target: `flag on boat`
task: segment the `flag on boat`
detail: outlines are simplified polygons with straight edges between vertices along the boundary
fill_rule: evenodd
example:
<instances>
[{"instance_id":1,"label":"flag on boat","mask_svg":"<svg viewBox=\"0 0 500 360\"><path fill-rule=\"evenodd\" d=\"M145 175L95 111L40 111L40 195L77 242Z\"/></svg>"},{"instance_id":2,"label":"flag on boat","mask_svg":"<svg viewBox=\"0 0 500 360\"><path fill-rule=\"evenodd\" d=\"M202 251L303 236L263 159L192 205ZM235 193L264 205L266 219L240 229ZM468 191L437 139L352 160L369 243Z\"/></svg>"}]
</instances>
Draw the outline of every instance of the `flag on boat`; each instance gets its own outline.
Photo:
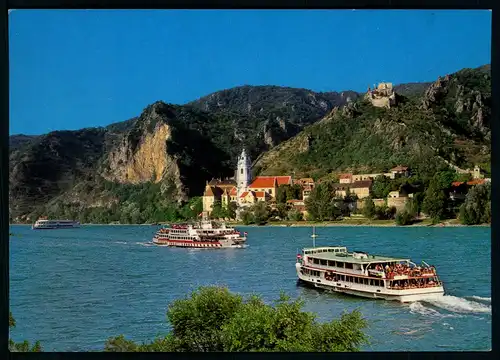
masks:
<instances>
[{"instance_id":1,"label":"flag on boat","mask_svg":"<svg viewBox=\"0 0 500 360\"><path fill-rule=\"evenodd\" d=\"M245 237L247 235L249 234L246 232L244 232Z\"/></svg>"},{"instance_id":2,"label":"flag on boat","mask_svg":"<svg viewBox=\"0 0 500 360\"><path fill-rule=\"evenodd\" d=\"M297 258L300 259L302 258L302 255L301 254L297 254Z\"/></svg>"}]
</instances>

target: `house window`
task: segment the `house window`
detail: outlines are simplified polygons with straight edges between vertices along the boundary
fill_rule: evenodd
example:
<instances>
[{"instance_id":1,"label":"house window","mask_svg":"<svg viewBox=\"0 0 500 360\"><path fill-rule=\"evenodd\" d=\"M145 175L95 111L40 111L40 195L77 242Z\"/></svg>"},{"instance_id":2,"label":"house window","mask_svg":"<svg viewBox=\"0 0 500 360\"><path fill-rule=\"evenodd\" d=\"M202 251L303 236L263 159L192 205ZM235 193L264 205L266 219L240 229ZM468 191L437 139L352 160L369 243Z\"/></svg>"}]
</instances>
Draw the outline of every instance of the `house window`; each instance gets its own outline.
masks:
<instances>
[{"instance_id":1,"label":"house window","mask_svg":"<svg viewBox=\"0 0 500 360\"><path fill-rule=\"evenodd\" d=\"M269 191L270 195L273 195L273 189L270 189Z\"/></svg>"}]
</instances>

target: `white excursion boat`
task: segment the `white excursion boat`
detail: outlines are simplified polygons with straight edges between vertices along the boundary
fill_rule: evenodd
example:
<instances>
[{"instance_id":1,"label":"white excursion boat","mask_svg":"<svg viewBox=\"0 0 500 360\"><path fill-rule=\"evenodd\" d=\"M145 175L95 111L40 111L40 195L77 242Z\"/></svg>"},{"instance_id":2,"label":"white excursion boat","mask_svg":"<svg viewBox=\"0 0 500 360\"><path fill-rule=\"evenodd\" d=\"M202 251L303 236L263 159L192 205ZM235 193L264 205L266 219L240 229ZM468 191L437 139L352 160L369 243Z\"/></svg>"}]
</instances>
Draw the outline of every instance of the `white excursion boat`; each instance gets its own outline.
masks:
<instances>
[{"instance_id":1,"label":"white excursion boat","mask_svg":"<svg viewBox=\"0 0 500 360\"><path fill-rule=\"evenodd\" d=\"M299 281L318 288L369 298L377 299L394 300L402 302L411 302L438 298L444 296L444 288L436 273L435 268L424 262L419 266L407 259L370 255L366 253L357 251L349 252L346 247L338 246L329 246L325 247L304 248L301 254L297 254L296 269Z\"/></svg>"},{"instance_id":2,"label":"white excursion boat","mask_svg":"<svg viewBox=\"0 0 500 360\"><path fill-rule=\"evenodd\" d=\"M153 238L153 243L160 246L186 247L191 248L204 248L208 249L221 248L244 248L248 233L244 232L243 236L235 229L231 227L227 227L224 223L220 224L213 221L204 220L196 224L191 224L173 225L167 228L163 228L156 232Z\"/></svg>"},{"instance_id":3,"label":"white excursion boat","mask_svg":"<svg viewBox=\"0 0 500 360\"><path fill-rule=\"evenodd\" d=\"M32 225L32 229L35 230L59 229L77 228L80 227L80 222L72 220L49 220L46 218L40 218Z\"/></svg>"}]
</instances>

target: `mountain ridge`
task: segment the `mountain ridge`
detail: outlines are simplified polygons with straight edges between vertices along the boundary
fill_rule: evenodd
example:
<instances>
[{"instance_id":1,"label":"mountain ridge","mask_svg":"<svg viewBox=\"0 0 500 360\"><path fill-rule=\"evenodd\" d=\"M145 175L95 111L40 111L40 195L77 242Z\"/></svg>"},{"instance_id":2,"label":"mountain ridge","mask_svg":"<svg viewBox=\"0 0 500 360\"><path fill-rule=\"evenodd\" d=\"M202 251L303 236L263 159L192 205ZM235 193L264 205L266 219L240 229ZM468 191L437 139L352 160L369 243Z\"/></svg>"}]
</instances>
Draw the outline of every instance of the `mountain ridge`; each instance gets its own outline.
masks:
<instances>
[{"instance_id":1,"label":"mountain ridge","mask_svg":"<svg viewBox=\"0 0 500 360\"><path fill-rule=\"evenodd\" d=\"M368 140L372 133L388 141L383 126L394 127L398 122L394 114L408 115L409 107L429 125L445 143L432 141L450 162L459 162L474 156L484 160L479 154L483 137L488 137L491 91L486 91L487 84L475 74L488 74L488 66L478 69L463 69L464 75L458 83L436 86L437 82L404 84L395 87L410 104L388 113L363 105L363 94L352 92L338 92L316 93L306 89L271 86L242 86L213 93L183 105L169 104L159 101L147 106L139 116L103 127L82 129L73 131L57 131L42 135L28 136L20 134L9 137L10 211L13 217L62 211L60 203L72 203L76 213L93 208L121 206L137 207L137 212L144 212L146 204L138 205L134 192L144 192L147 182L161 193L165 206L171 203L182 203L190 197L202 194L205 181L213 177L233 176L236 159L242 147L249 149L256 165L256 173L277 171L263 165L263 158L268 158L290 140L300 141L298 149L312 148L317 140L309 130L337 122L358 119L364 111L367 122L373 121L370 116L380 116L379 122L365 135ZM449 145L450 140L443 133L473 130L470 135L482 140L472 142L459 138L465 151ZM323 171L344 166L349 160L335 164L335 155L331 164L325 165L322 159L317 162ZM352 148L356 145L335 141L330 145L337 149ZM419 135L421 131L416 122L410 122L414 133ZM120 204L115 203L124 192L132 194L130 198L123 197ZM445 106L439 100L452 98L456 101ZM397 134L411 138L411 133ZM441 93L444 88L453 94ZM402 160L405 149L397 160ZM298 159L307 159L299 153ZM393 138L394 144L402 141ZM299 167L290 171L304 170Z\"/></svg>"}]
</instances>

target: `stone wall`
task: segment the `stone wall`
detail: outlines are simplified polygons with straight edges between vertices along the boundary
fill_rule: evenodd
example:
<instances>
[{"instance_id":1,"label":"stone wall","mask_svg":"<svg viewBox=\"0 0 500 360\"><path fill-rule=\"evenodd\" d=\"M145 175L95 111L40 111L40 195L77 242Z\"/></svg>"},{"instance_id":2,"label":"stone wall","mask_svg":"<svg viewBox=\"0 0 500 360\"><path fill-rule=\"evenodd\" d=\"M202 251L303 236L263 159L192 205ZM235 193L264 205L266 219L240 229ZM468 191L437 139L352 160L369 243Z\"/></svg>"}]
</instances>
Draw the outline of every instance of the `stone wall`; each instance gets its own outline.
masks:
<instances>
[{"instance_id":1,"label":"stone wall","mask_svg":"<svg viewBox=\"0 0 500 360\"><path fill-rule=\"evenodd\" d=\"M403 210L404 209L407 202L408 202L408 198L406 197L399 197L397 198L388 198L387 201L387 206L390 207L394 206L399 211Z\"/></svg>"},{"instance_id":2,"label":"stone wall","mask_svg":"<svg viewBox=\"0 0 500 360\"><path fill-rule=\"evenodd\" d=\"M373 199L375 206L383 206L386 204L386 200L384 199ZM363 209L365 200L358 199L356 203L356 208L359 210Z\"/></svg>"}]
</instances>

